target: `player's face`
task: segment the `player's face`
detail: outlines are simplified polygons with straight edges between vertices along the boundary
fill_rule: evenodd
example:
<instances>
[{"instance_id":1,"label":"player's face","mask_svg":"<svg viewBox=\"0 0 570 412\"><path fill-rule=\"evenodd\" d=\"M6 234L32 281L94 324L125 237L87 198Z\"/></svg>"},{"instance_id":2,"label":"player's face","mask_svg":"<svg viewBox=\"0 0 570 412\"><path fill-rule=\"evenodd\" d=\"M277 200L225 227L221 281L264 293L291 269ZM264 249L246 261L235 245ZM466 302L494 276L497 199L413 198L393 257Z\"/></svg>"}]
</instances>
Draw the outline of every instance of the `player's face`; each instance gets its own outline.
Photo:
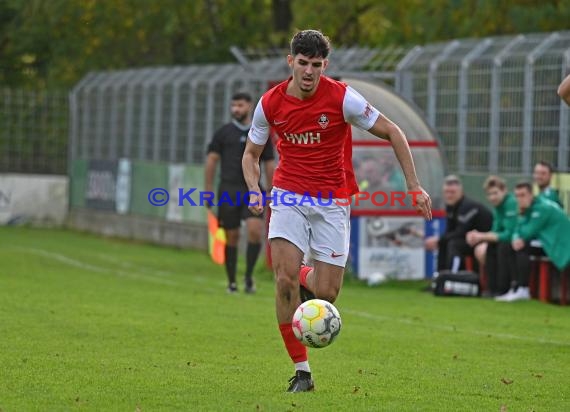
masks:
<instances>
[{"instance_id":1,"label":"player's face","mask_svg":"<svg viewBox=\"0 0 570 412\"><path fill-rule=\"evenodd\" d=\"M458 203L463 195L463 191L461 186L457 184L448 184L443 186L443 193L444 201L446 205L453 206Z\"/></svg>"},{"instance_id":2,"label":"player's face","mask_svg":"<svg viewBox=\"0 0 570 412\"><path fill-rule=\"evenodd\" d=\"M533 178L536 184L540 187L546 187L550 184L551 176L551 175L548 168L542 165L538 164L534 167Z\"/></svg>"},{"instance_id":3,"label":"player's face","mask_svg":"<svg viewBox=\"0 0 570 412\"><path fill-rule=\"evenodd\" d=\"M231 109L230 107L232 117L239 122L244 122L248 117L251 111L251 105L248 101L244 100L233 100L231 103Z\"/></svg>"},{"instance_id":4,"label":"player's face","mask_svg":"<svg viewBox=\"0 0 570 412\"><path fill-rule=\"evenodd\" d=\"M492 187L488 189L486 193L488 201L495 207L501 204L507 192L496 187Z\"/></svg>"},{"instance_id":5,"label":"player's face","mask_svg":"<svg viewBox=\"0 0 570 412\"><path fill-rule=\"evenodd\" d=\"M525 188L521 188L519 189L515 189L515 196L517 200L520 209L527 209L531 205L533 198L533 196L531 192L530 192Z\"/></svg>"},{"instance_id":6,"label":"player's face","mask_svg":"<svg viewBox=\"0 0 570 412\"><path fill-rule=\"evenodd\" d=\"M316 91L321 75L324 71L328 63L328 60L320 57L308 57L301 54L298 54L294 56L288 55L288 63L292 70L293 81L295 88L299 91L302 96L310 96Z\"/></svg>"}]
</instances>

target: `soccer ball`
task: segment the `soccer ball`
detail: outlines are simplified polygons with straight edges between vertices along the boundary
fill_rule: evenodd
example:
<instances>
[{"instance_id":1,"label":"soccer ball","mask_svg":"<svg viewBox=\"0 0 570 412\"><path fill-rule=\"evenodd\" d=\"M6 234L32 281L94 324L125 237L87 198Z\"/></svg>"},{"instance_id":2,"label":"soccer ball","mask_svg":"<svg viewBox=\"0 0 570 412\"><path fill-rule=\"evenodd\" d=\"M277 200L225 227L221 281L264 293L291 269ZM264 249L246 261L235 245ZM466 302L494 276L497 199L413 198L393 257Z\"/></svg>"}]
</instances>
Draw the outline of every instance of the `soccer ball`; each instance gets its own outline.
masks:
<instances>
[{"instance_id":1,"label":"soccer ball","mask_svg":"<svg viewBox=\"0 0 570 412\"><path fill-rule=\"evenodd\" d=\"M293 317L292 326L295 336L306 346L316 348L322 348L331 344L339 334L342 324L339 312L334 305L326 301L318 299L312 299L301 304L297 309Z\"/></svg>"}]
</instances>

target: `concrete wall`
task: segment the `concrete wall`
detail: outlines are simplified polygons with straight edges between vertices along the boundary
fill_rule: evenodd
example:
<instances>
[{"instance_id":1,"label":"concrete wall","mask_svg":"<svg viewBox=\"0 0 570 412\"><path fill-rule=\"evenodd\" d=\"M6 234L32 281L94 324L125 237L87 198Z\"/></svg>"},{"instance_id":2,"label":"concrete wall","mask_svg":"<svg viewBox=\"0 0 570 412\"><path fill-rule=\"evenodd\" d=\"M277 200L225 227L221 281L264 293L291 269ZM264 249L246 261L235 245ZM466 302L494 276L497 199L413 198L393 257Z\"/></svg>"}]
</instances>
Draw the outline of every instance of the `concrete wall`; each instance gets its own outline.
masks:
<instances>
[{"instance_id":1,"label":"concrete wall","mask_svg":"<svg viewBox=\"0 0 570 412\"><path fill-rule=\"evenodd\" d=\"M50 175L0 174L0 225L5 224L27 223L47 225L61 225L65 220L68 209L69 178L66 176Z\"/></svg>"},{"instance_id":2,"label":"concrete wall","mask_svg":"<svg viewBox=\"0 0 570 412\"><path fill-rule=\"evenodd\" d=\"M82 231L86 231L107 236L123 238L183 248L189 248L207 250L208 246L208 233L206 223L202 224L183 222L170 222L161 218L135 215L121 215L108 211L75 208L70 211L67 220L67 225L71 228Z\"/></svg>"}]
</instances>

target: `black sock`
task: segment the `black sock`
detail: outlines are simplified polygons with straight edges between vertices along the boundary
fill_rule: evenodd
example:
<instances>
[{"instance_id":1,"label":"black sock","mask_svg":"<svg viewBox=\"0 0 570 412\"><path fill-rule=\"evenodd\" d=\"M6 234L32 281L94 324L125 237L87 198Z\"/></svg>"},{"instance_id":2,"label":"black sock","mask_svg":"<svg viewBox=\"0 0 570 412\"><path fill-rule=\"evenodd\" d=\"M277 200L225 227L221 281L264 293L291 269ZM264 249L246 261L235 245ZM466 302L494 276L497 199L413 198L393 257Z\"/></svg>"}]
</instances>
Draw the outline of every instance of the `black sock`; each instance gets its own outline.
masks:
<instances>
[{"instance_id":1,"label":"black sock","mask_svg":"<svg viewBox=\"0 0 570 412\"><path fill-rule=\"evenodd\" d=\"M229 284L236 284L236 278L237 256L237 247L225 245L225 266Z\"/></svg>"},{"instance_id":2,"label":"black sock","mask_svg":"<svg viewBox=\"0 0 570 412\"><path fill-rule=\"evenodd\" d=\"M252 274L261 249L261 243L249 243L249 241L247 245L246 256L246 274L245 272L246 283L251 281Z\"/></svg>"}]
</instances>

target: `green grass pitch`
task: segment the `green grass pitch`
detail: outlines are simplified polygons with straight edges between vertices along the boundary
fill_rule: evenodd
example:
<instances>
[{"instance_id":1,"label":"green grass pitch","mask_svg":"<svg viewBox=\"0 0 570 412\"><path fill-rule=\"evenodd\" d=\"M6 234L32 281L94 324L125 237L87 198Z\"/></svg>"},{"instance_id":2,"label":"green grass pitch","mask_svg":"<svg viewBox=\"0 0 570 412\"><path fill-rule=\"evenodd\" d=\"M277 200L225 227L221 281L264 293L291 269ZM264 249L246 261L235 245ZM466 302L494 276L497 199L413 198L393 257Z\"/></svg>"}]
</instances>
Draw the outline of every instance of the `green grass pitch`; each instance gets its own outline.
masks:
<instances>
[{"instance_id":1,"label":"green grass pitch","mask_svg":"<svg viewBox=\"0 0 570 412\"><path fill-rule=\"evenodd\" d=\"M272 274L261 268L257 269L258 295L226 295L223 267L213 265L205 254L107 239L65 231L0 227L0 411L57 411L74 410L159 411L163 410L230 411L570 411L570 308L531 302L504 304L482 299L436 298L419 290L419 284L389 284L372 289L348 278L336 304L344 321L341 335L331 347L309 351L316 387L315 393L289 394L284 392L293 370L280 338L274 316Z\"/></svg>"}]
</instances>

